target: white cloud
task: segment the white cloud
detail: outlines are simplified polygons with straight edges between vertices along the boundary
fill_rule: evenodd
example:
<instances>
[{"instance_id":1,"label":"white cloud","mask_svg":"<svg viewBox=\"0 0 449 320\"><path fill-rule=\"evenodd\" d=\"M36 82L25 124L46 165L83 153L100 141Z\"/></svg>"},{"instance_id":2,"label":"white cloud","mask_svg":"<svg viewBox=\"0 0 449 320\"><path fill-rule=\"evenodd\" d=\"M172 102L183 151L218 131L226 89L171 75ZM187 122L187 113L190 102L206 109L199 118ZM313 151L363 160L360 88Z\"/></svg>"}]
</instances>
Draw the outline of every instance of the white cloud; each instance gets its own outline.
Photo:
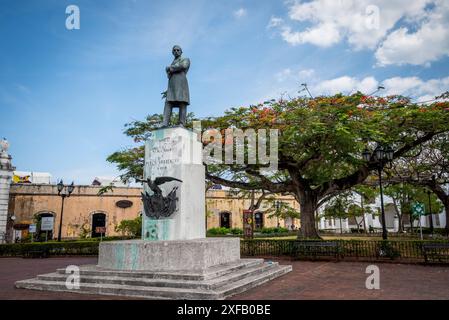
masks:
<instances>
[{"instance_id":1,"label":"white cloud","mask_svg":"<svg viewBox=\"0 0 449 320\"><path fill-rule=\"evenodd\" d=\"M420 26L418 30L414 32L410 32L408 28L402 27L389 34L385 40L380 45L375 54L379 65L384 65L395 64L400 65L404 64L421 65L425 65L431 62L436 61L445 56L449 55L449 3L445 2L440 4L440 10L429 13L426 19Z\"/></svg>"},{"instance_id":2,"label":"white cloud","mask_svg":"<svg viewBox=\"0 0 449 320\"><path fill-rule=\"evenodd\" d=\"M276 17L271 17L271 18L267 27L269 28L276 27L277 27L283 24L284 20L282 18Z\"/></svg>"},{"instance_id":3,"label":"white cloud","mask_svg":"<svg viewBox=\"0 0 449 320\"><path fill-rule=\"evenodd\" d=\"M337 29L331 24L322 24L314 28L310 28L305 31L301 32L296 32L292 31L290 27L286 26L282 27L281 35L285 41L293 45L308 43L323 47L328 47L337 43L340 41L340 35Z\"/></svg>"},{"instance_id":4,"label":"white cloud","mask_svg":"<svg viewBox=\"0 0 449 320\"><path fill-rule=\"evenodd\" d=\"M246 16L247 14L247 10L243 8L239 8L239 9L233 12L234 17L237 18L241 18Z\"/></svg>"},{"instance_id":5,"label":"white cloud","mask_svg":"<svg viewBox=\"0 0 449 320\"><path fill-rule=\"evenodd\" d=\"M379 65L400 64L412 64L419 65L429 63L449 54L449 2L445 0L416 0L412 1L404 0L399 1L383 0L317 0L307 1L299 0L289 2L288 15L290 19L289 23L278 17L272 17L267 27L276 29L284 40L292 45L297 45L307 43L322 47L328 47L346 40L352 48L356 50L365 49L376 50L376 56ZM292 25L300 23L300 29L295 30Z\"/></svg>"},{"instance_id":6,"label":"white cloud","mask_svg":"<svg viewBox=\"0 0 449 320\"><path fill-rule=\"evenodd\" d=\"M360 79L355 77L345 76L317 82L308 86L314 95L332 95L338 93L349 93L359 91L366 94L372 93L381 85L385 87L385 90L380 91L376 94L383 95L402 95L410 97L418 101L425 101L430 100L446 91L449 86L449 77L427 80L423 80L417 77L393 77L379 81L371 76Z\"/></svg>"},{"instance_id":7,"label":"white cloud","mask_svg":"<svg viewBox=\"0 0 449 320\"><path fill-rule=\"evenodd\" d=\"M432 79L425 81L417 77L392 77L394 78L386 79L383 83L386 89L386 94L398 94L407 96L411 96L415 97L420 100L428 100L429 97L433 98L438 95L448 90L449 84L449 77L442 78L438 79Z\"/></svg>"},{"instance_id":8,"label":"white cloud","mask_svg":"<svg viewBox=\"0 0 449 320\"><path fill-rule=\"evenodd\" d=\"M314 88L319 94L331 95L339 93L343 93L347 94L352 93L358 91L363 92L368 94L376 90L378 86L378 82L375 78L371 77L366 77L360 80L359 79L347 76L343 76L338 78L323 81L317 84Z\"/></svg>"},{"instance_id":9,"label":"white cloud","mask_svg":"<svg viewBox=\"0 0 449 320\"><path fill-rule=\"evenodd\" d=\"M283 82L288 81L296 83L296 86L300 81L302 82L306 82L312 79L315 73L315 69L303 69L296 71L294 71L290 68L286 68L281 71L275 74L275 77L278 82Z\"/></svg>"},{"instance_id":10,"label":"white cloud","mask_svg":"<svg viewBox=\"0 0 449 320\"><path fill-rule=\"evenodd\" d=\"M291 76L292 72L290 68L287 68L283 70L277 73L276 72L275 78L276 78L278 82L283 82L289 78Z\"/></svg>"},{"instance_id":11,"label":"white cloud","mask_svg":"<svg viewBox=\"0 0 449 320\"><path fill-rule=\"evenodd\" d=\"M305 70L301 70L298 72L298 76L300 80L305 81L310 78L314 76L315 72L315 70L313 69L303 69Z\"/></svg>"}]
</instances>

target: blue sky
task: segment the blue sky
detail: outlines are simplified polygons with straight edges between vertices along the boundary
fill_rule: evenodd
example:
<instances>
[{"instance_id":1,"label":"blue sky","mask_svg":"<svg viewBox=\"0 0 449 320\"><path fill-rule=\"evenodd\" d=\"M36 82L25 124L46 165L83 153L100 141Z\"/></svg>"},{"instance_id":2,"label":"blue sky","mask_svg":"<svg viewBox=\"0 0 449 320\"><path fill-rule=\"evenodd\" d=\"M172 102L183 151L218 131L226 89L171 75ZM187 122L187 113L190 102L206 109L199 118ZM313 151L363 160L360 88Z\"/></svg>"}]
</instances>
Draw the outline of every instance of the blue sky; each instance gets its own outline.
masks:
<instances>
[{"instance_id":1,"label":"blue sky","mask_svg":"<svg viewBox=\"0 0 449 320\"><path fill-rule=\"evenodd\" d=\"M367 93L374 91L381 84L387 87L382 94L400 93L423 101L449 89L449 5L442 0L390 1L314 0L310 1L244 0L209 1L192 0L176 1L112 0L108 1L18 0L0 0L0 136L6 137L11 144L10 151L17 170L50 172L55 180L60 178L82 184L89 184L95 176L116 176L119 172L105 160L110 153L133 144L122 132L124 123L162 111L163 105L160 94L168 85L164 69L172 60L171 47L175 44L181 45L185 56L192 60L188 77L191 94L190 111L201 117L219 115L229 107L256 103L269 98L278 98L283 93L295 95L301 83L306 82L314 95L360 90ZM74 4L80 8L80 30L66 30L66 6Z\"/></svg>"}]
</instances>

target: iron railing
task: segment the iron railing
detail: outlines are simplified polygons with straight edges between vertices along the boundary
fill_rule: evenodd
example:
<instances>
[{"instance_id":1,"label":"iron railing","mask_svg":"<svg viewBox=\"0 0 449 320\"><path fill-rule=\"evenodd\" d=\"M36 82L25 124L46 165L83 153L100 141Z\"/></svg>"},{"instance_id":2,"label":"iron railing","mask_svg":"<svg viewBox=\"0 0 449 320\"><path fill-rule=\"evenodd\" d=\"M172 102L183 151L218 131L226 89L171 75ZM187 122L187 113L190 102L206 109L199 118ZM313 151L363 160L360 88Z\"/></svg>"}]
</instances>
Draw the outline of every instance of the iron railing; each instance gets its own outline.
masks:
<instances>
[{"instance_id":1,"label":"iron railing","mask_svg":"<svg viewBox=\"0 0 449 320\"><path fill-rule=\"evenodd\" d=\"M386 240L280 240L254 239L254 240L241 240L241 256L288 256L297 259L302 259L306 260L315 259L326 259L372 261L391 261L415 263L426 262L432 262L449 263L449 241L411 240L407 241L395 240L390 241ZM438 246L429 246L433 249L430 251L428 244L438 244Z\"/></svg>"}]
</instances>

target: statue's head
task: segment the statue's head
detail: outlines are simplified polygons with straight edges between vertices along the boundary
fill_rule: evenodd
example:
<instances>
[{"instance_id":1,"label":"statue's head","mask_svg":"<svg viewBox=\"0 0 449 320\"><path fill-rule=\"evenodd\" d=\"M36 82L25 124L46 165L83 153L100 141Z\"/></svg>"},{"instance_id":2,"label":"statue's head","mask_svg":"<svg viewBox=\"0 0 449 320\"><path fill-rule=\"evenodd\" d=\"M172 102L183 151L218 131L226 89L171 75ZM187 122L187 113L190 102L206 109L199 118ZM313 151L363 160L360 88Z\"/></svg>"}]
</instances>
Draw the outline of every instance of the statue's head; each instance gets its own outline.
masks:
<instances>
[{"instance_id":1,"label":"statue's head","mask_svg":"<svg viewBox=\"0 0 449 320\"><path fill-rule=\"evenodd\" d=\"M174 45L172 49L172 53L175 57L176 58L180 57L182 54L182 50L180 46L178 45Z\"/></svg>"}]
</instances>

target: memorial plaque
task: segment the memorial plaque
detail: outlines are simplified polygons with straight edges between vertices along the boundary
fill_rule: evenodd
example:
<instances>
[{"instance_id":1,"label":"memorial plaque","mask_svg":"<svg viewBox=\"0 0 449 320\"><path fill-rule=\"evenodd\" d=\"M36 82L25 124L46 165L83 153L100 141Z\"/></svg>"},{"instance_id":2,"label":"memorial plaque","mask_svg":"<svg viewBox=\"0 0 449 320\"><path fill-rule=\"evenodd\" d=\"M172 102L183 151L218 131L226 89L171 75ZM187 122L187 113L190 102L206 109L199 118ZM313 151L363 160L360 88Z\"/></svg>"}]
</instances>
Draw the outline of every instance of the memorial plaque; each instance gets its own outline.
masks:
<instances>
[{"instance_id":1,"label":"memorial plaque","mask_svg":"<svg viewBox=\"0 0 449 320\"><path fill-rule=\"evenodd\" d=\"M52 217L42 217L41 220L41 228L40 226L41 231L52 231L54 226L54 218Z\"/></svg>"}]
</instances>

